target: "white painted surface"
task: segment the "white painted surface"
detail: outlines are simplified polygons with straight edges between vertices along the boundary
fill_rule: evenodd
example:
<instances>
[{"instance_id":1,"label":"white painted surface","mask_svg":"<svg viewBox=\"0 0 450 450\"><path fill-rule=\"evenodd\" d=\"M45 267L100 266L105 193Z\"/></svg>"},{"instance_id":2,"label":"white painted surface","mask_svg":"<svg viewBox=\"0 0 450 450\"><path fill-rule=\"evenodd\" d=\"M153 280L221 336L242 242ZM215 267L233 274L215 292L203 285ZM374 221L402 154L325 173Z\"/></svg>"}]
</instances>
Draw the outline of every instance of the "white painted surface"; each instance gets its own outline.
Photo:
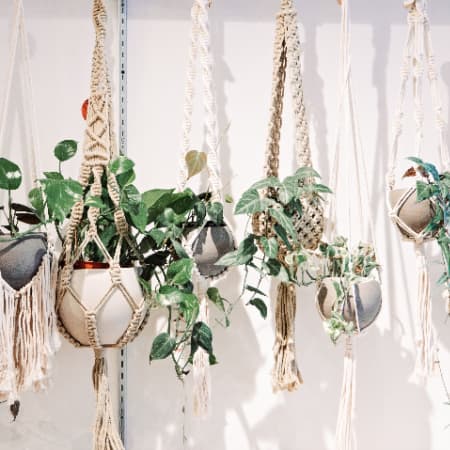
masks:
<instances>
[{"instance_id":1,"label":"white painted surface","mask_svg":"<svg viewBox=\"0 0 450 450\"><path fill-rule=\"evenodd\" d=\"M400 56L406 32L404 11L399 0L360 1L353 4L353 71L365 152L370 170L372 204L383 271L385 305L378 322L358 343L356 426L360 450L442 450L448 448L450 413L438 378L425 389L408 382L414 364L415 264L412 246L401 244L387 217L384 201L384 178L393 112L398 93ZM213 368L213 413L208 421L193 420L189 405L186 423L187 447L199 450L332 450L342 371L342 347L334 348L325 334L314 306L312 288L301 291L297 321L298 357L305 383L297 393L272 395L270 382L273 336L273 316L263 322L255 311L240 306L235 310L230 330L215 329L215 348L220 364ZM190 0L129 0L129 154L137 163L141 188L174 186L176 182L188 33ZM224 182L235 199L253 181L262 176L271 81L272 44L277 0L215 0L212 12L212 29L217 66L215 74L219 97L221 130L231 121L231 127L225 139L221 157ZM64 138L82 139L83 124L78 109L88 93L90 55L93 35L89 16L90 2L25 0L29 29L42 152L41 167L51 171L51 151L55 143ZM90 450L93 395L90 380L92 354L64 345L56 360L54 385L47 395L25 395L19 421L11 425L6 407L0 407L0 450ZM183 391L168 361L148 365L149 346L163 320L155 314L143 335L129 349L128 450L181 450ZM336 100L339 9L334 0L298 1L305 38L305 86L313 134L314 159L326 182L336 121ZM433 0L430 9L439 73L444 77L442 87L447 109L450 83L450 8L446 0ZM441 338L441 359L450 383L450 340L439 288L434 288L434 320ZM11 137L1 147L1 154L14 158L23 146L21 115L11 113ZM286 175L292 167L292 120L286 113L281 166ZM0 0L0 55L6 60L10 1ZM234 271L222 286L228 299L235 299L241 276ZM436 160L437 155L431 120L427 120L427 159ZM413 149L411 138L404 138L401 156L408 156ZM244 222L232 219L238 235L242 237ZM4 82L5 62L0 70L0 82ZM437 257L437 248L430 246L429 255ZM434 280L441 268L433 263ZM202 146L198 129L196 147ZM75 163L67 171L77 174Z\"/></svg>"}]
</instances>

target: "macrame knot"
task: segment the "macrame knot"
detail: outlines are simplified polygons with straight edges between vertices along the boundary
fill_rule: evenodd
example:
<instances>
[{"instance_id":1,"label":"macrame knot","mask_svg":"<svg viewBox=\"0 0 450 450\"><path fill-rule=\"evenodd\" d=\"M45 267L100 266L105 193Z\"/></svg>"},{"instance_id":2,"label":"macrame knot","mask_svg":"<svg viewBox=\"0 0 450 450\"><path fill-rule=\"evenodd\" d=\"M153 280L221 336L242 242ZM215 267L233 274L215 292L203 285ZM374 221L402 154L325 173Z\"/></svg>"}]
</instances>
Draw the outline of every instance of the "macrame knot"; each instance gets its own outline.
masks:
<instances>
[{"instance_id":1,"label":"macrame knot","mask_svg":"<svg viewBox=\"0 0 450 450\"><path fill-rule=\"evenodd\" d=\"M114 218L116 226L118 232L121 236L125 236L128 232L128 226L124 211L120 209L119 209L114 212Z\"/></svg>"},{"instance_id":2,"label":"macrame knot","mask_svg":"<svg viewBox=\"0 0 450 450\"><path fill-rule=\"evenodd\" d=\"M408 24L411 25L420 25L424 24L426 19L425 16L424 12L417 9L417 5L415 5L411 10L409 14L408 15Z\"/></svg>"},{"instance_id":3,"label":"macrame knot","mask_svg":"<svg viewBox=\"0 0 450 450\"><path fill-rule=\"evenodd\" d=\"M111 264L110 268L110 272L112 283L116 286L122 283L121 270L120 264L116 262L115 262Z\"/></svg>"},{"instance_id":4,"label":"macrame knot","mask_svg":"<svg viewBox=\"0 0 450 450\"><path fill-rule=\"evenodd\" d=\"M96 316L96 312L88 311L85 316L85 321L88 338L90 346L95 350L99 350L102 349L99 338L98 334Z\"/></svg>"}]
</instances>

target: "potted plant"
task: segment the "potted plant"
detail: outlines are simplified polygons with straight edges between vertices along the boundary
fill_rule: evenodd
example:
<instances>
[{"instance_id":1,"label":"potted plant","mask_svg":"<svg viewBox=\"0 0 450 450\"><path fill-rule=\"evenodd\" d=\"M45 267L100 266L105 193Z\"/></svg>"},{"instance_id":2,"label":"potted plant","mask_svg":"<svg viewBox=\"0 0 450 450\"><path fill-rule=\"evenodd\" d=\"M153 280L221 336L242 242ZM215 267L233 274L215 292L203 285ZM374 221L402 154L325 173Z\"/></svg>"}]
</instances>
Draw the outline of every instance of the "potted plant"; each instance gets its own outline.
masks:
<instances>
[{"instance_id":1,"label":"potted plant","mask_svg":"<svg viewBox=\"0 0 450 450\"><path fill-rule=\"evenodd\" d=\"M351 252L346 239L339 235L332 243L321 243L319 248L323 258L323 266L316 296L316 304L326 330L330 336L331 340L335 343L342 334L351 334L362 331L374 322L381 309L382 302L381 289L378 274L379 267L373 246L361 243Z\"/></svg>"},{"instance_id":2,"label":"potted plant","mask_svg":"<svg viewBox=\"0 0 450 450\"><path fill-rule=\"evenodd\" d=\"M31 207L13 201L13 192L20 188L22 181L22 173L20 167L13 162L0 157L0 189L7 191L7 203L0 206L4 219L4 223L0 225L0 271L3 279L15 290L19 290L29 283L37 272L41 264L43 256L47 253L47 239L46 234L36 230L53 222L58 227L66 217L74 203L81 197L82 188L77 181L70 179L65 179L61 172L61 163L72 157L76 153L77 144L73 141L61 141L55 148L54 153L59 162L59 172L45 172L45 179L39 181L38 186L32 189L28 195ZM30 225L30 229L24 230L20 229L20 223Z\"/></svg>"},{"instance_id":3,"label":"potted plant","mask_svg":"<svg viewBox=\"0 0 450 450\"><path fill-rule=\"evenodd\" d=\"M427 202L432 205L432 215L423 231L433 237L440 247L444 268L444 272L440 278L438 283L445 286L447 292L450 292L450 235L449 231L450 209L450 172L446 171L440 173L435 165L425 162L421 158L410 157L409 159L415 163L417 167L412 167L405 173L404 177L417 177L415 189L418 202ZM450 295L446 296L450 299Z\"/></svg>"},{"instance_id":4,"label":"potted plant","mask_svg":"<svg viewBox=\"0 0 450 450\"><path fill-rule=\"evenodd\" d=\"M142 238L147 224L147 214L139 191L133 183L135 179L134 162L122 155L110 162L101 176L95 190L90 187L84 188L81 215L76 227L67 231L74 236L73 248L70 255L65 254L64 259L71 258L74 269L70 284L58 303L58 315L65 329L74 340L84 346L88 346L92 340L89 328L86 324L86 313L93 310L96 314L97 340L104 346L115 346L124 338L135 313L139 312L138 327L142 324L145 301L140 284L137 265L144 260L139 250L138 241ZM125 229L122 233L118 231L118 221L125 225ZM95 215L96 231L93 237L92 219Z\"/></svg>"},{"instance_id":5,"label":"potted plant","mask_svg":"<svg viewBox=\"0 0 450 450\"><path fill-rule=\"evenodd\" d=\"M140 252L145 255L141 277L148 293L152 293L152 304L167 309L168 318L166 330L155 338L152 344L150 355L150 361L172 358L177 376L182 379L190 372L196 352L202 349L207 353L210 364L216 364L216 358L213 351L213 333L208 324L199 318L203 300L216 306L224 317L222 324L228 327L231 304L224 299L216 287L207 287L205 294L205 298L201 298L195 288L197 271L205 279L216 277L226 269L226 265L216 264L222 255L234 249L234 240L224 221L223 204L217 200L208 192L197 195L189 187L180 192L170 189L153 189L142 194L142 199L148 212L148 225L145 238L139 243ZM192 155L187 154L186 161L190 177L200 173L206 166L207 156L198 151L197 160L203 160L194 169Z\"/></svg>"}]
</instances>

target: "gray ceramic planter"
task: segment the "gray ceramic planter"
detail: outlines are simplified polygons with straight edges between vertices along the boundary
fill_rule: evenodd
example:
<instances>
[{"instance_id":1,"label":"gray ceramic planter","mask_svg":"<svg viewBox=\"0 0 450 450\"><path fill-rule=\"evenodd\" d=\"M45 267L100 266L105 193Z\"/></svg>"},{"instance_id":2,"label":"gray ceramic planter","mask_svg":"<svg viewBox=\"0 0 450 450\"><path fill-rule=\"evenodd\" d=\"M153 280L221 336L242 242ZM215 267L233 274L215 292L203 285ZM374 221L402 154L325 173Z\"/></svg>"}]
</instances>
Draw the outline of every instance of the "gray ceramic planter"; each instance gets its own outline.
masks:
<instances>
[{"instance_id":1,"label":"gray ceramic planter","mask_svg":"<svg viewBox=\"0 0 450 450\"><path fill-rule=\"evenodd\" d=\"M359 326L361 331L365 329L373 323L379 314L382 304L382 300L381 287L378 281L372 279L368 279L351 285L349 297L344 306L343 315L346 321L351 322L356 326L356 317L358 318ZM334 282L340 282L340 278L332 277L323 279L316 294L316 302L319 313L323 320L332 318L333 308L337 300L336 290L334 286Z\"/></svg>"},{"instance_id":2,"label":"gray ceramic planter","mask_svg":"<svg viewBox=\"0 0 450 450\"><path fill-rule=\"evenodd\" d=\"M13 289L18 290L28 284L37 272L41 264L43 257L47 251L47 239L45 233L31 233L22 237L6 242L0 242L0 270L2 277Z\"/></svg>"},{"instance_id":3,"label":"gray ceramic planter","mask_svg":"<svg viewBox=\"0 0 450 450\"><path fill-rule=\"evenodd\" d=\"M396 189L389 192L389 200L391 208L395 208L399 201L406 192L410 191L410 194L397 214L400 220L404 223L416 233L420 233L427 227L434 215L434 207L432 202L428 200L418 202L417 199L416 190L412 188L408 189ZM413 236L400 226L397 226L402 234L409 239L413 238Z\"/></svg>"},{"instance_id":4,"label":"gray ceramic planter","mask_svg":"<svg viewBox=\"0 0 450 450\"><path fill-rule=\"evenodd\" d=\"M188 237L196 264L201 275L206 278L213 278L219 276L228 269L224 266L216 265L217 261L226 254L236 249L234 238L231 231L227 225L217 225L209 221L200 231L195 231Z\"/></svg>"}]
</instances>

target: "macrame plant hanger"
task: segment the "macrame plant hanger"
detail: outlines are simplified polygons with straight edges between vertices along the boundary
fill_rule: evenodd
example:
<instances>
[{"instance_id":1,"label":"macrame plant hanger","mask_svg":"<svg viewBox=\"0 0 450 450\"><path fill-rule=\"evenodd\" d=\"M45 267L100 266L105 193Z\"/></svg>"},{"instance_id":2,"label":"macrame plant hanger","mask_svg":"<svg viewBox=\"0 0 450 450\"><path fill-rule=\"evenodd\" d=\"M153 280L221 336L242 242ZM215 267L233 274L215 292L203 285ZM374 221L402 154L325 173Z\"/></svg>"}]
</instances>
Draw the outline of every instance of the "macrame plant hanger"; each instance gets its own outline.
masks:
<instances>
[{"instance_id":1,"label":"macrame plant hanger","mask_svg":"<svg viewBox=\"0 0 450 450\"><path fill-rule=\"evenodd\" d=\"M51 358L60 346L60 342L56 327L56 315L54 310L57 274L58 258L51 243L47 241L47 250L43 257L37 272L29 283L17 290L13 289L0 274L0 296L3 304L0 310L0 400L8 401L14 416L18 411L20 393L28 389L38 391L46 389L51 373ZM38 130L34 106L28 41L25 27L24 12L22 0L15 0L13 4L14 14L10 46L9 64L0 127L0 143L5 146L5 133L18 52L23 56L19 66L22 88L23 104L28 124L27 131L32 141L26 144L29 148L29 165L34 186L37 187L37 154L39 153Z\"/></svg>"},{"instance_id":2,"label":"macrame plant hanger","mask_svg":"<svg viewBox=\"0 0 450 450\"><path fill-rule=\"evenodd\" d=\"M95 351L95 362L93 372L93 381L96 394L96 414L93 446L94 450L124 450L115 422L109 388L104 348L122 348L136 337L145 323L147 308L143 297L139 302L132 296L123 280L123 270L119 264L122 242L128 239L129 228L123 211L120 207L119 189L116 178L108 169L108 164L117 154L114 131L110 77L105 50L107 19L105 0L93 0L93 19L96 37L92 63L91 87L84 144L84 149L79 181L85 189L89 189L91 196L100 196L102 192L102 176L106 173L108 193L115 207L114 218L119 241L113 255L109 253L99 237L97 223L100 212L98 207L90 206L88 210L89 229L82 242L78 242L78 228L82 219L85 206L83 199L74 205L66 233L61 261L62 265L58 287L57 312L61 314L62 303L68 292L84 313L84 322L89 340L89 346ZM109 271L111 286L94 309L90 309L83 303L71 283L75 264L83 254L85 247L91 243L96 244L109 265ZM130 321L124 333L114 344L105 345L101 342L98 330L98 314L107 304L110 297L115 290L121 292L132 312ZM78 347L84 344L74 339L60 321L60 331L74 345Z\"/></svg>"},{"instance_id":3,"label":"macrame plant hanger","mask_svg":"<svg viewBox=\"0 0 450 450\"><path fill-rule=\"evenodd\" d=\"M400 138L403 131L404 113L404 106L409 78L411 77L414 103L414 115L416 128L415 137L415 153L418 158L423 155L424 133L423 83L426 72L430 85L432 105L435 111L436 125L439 135L439 152L441 165L446 170L450 170L450 157L446 139L446 127L438 84L438 77L435 65L435 58L432 45L426 0L413 0L403 3L408 10L408 35L404 50L404 56L401 75L400 99L394 126L394 139L392 145L387 176L387 190L388 194L394 190ZM425 253L424 243L428 240L434 238L424 229L420 232L415 231L400 218L400 212L408 200L415 197L416 193L415 186L407 189L392 208L388 198L388 204L390 208L390 216L393 222L400 230L403 239L414 242L417 262L418 277L417 314L417 328L418 332L417 353L414 377L417 381L425 382L429 376L436 374L437 348L436 332L432 323L432 308L430 279L428 265Z\"/></svg>"},{"instance_id":4,"label":"macrame plant hanger","mask_svg":"<svg viewBox=\"0 0 450 450\"><path fill-rule=\"evenodd\" d=\"M179 191L184 190L189 179L186 158L187 153L192 150L191 139L196 77L198 62L201 69L204 113L205 149L207 156L207 168L209 188L212 202L223 202L222 187L218 159L220 143L218 124L216 97L213 78L213 57L211 47L211 37L209 23L209 10L211 6L211 0L194 0L191 12L191 32L185 92L182 134L180 170L178 187ZM209 413L209 407L211 395L209 355L204 349L199 348L194 355L193 364L193 403L195 416L206 417ZM206 293L211 279L203 277L196 264L194 270L194 282L196 294L200 302L199 321L209 325L209 316L208 301ZM189 255L195 260L190 242L186 242L185 249ZM219 278L214 276L215 281ZM220 277L225 275L225 271Z\"/></svg>"},{"instance_id":5,"label":"macrame plant hanger","mask_svg":"<svg viewBox=\"0 0 450 450\"><path fill-rule=\"evenodd\" d=\"M371 217L368 177L363 151L352 86L351 71L350 49L351 37L348 0L338 1L341 6L340 78L340 86L338 110L338 122L335 152L330 184L333 195L328 207L326 235L329 242L333 242L337 234L337 197L342 156L347 155L347 172L350 167L350 159L354 159L356 186L349 186L353 178L346 173L346 177L348 181L348 191L356 194L358 209L357 214L360 228L359 232L363 235L367 226L369 240L376 249L374 227ZM336 450L356 450L356 440L353 425L356 385L356 361L353 336L347 334L345 343L344 360L344 371L336 431ZM347 196L347 228L349 232L349 248L353 249L354 241L354 220L352 216L352 200ZM355 296L351 295L349 299L355 312L356 327L354 332L357 337L361 332L359 323ZM350 136L352 143L352 152L346 152L346 133L351 131Z\"/></svg>"},{"instance_id":6,"label":"macrame plant hanger","mask_svg":"<svg viewBox=\"0 0 450 450\"><path fill-rule=\"evenodd\" d=\"M282 124L283 102L287 72L289 74L295 129L295 150L298 167L312 167L309 133L303 89L303 82L301 64L301 48L297 20L297 13L292 0L282 0L276 20L276 30L274 48L272 91L271 107L265 166L265 177L278 177L279 173L280 136ZM273 350L274 356L274 366L272 376L272 384L274 392L282 390L294 391L303 381L296 361L295 338L296 292L295 284L279 282L275 311L276 323L275 331L276 337ZM296 225L299 240L305 248L312 250L316 248L322 236L323 230L323 211L320 205L309 203L306 199L302 199L303 212ZM260 215L255 215L253 222L254 231L263 235L271 232L267 230L268 223L266 218Z\"/></svg>"}]
</instances>

